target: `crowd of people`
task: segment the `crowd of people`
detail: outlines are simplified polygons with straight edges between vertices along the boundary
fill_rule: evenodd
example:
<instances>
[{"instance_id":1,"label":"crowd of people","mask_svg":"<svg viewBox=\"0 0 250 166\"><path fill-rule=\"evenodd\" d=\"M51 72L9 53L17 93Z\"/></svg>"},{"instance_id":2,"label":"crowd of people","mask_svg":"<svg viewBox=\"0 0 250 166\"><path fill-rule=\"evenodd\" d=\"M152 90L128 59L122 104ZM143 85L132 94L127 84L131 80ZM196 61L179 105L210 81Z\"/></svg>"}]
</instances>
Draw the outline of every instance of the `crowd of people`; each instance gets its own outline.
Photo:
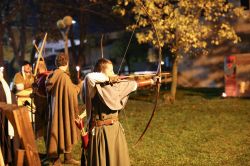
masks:
<instances>
[{"instance_id":1,"label":"crowd of people","mask_svg":"<svg viewBox=\"0 0 250 166\"><path fill-rule=\"evenodd\" d=\"M69 63L69 59L67 55L63 53L59 53L55 60L56 69L53 71L47 71L45 62L41 60L37 62L37 74L35 77L32 71L32 66L29 62L25 61L22 65L21 71L16 74L13 80L13 84L10 88L5 80L2 72L0 72L0 102L15 103L20 106L26 105L30 110L30 122L33 124L36 137L43 137L46 145L46 156L40 160L44 165L52 163L54 165L61 165L62 163L74 165L105 166L126 166L130 165L129 153L123 127L119 121L118 114L125 106L130 93L134 91L139 87L155 84L160 79L158 78L140 81L128 80L123 80L113 72L113 65L111 61L103 58L98 60L94 67L94 71L86 75L82 81L79 77L78 84L74 84L71 79L68 71ZM15 151L9 151L5 149L12 149L14 148L6 145L15 137L11 128L11 124L7 124L8 120L0 112L1 138L1 151L5 164L13 165L15 162ZM81 162L73 158L72 151L73 146L79 141L81 135L83 139L82 153ZM78 107L79 95L81 95L85 108L86 118L82 117ZM64 155L64 161L61 161L61 155ZM2 139L3 137L8 139Z\"/></svg>"}]
</instances>

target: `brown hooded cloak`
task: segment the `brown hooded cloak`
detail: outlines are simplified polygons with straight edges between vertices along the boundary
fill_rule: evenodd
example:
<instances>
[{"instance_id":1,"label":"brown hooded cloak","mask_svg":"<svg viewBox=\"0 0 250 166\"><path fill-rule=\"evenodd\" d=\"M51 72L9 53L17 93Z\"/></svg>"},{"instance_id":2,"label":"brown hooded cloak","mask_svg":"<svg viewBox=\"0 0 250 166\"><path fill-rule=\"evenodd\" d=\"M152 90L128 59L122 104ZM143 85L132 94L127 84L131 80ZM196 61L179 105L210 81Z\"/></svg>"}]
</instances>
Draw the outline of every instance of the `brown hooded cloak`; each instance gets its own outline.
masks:
<instances>
[{"instance_id":1,"label":"brown hooded cloak","mask_svg":"<svg viewBox=\"0 0 250 166\"><path fill-rule=\"evenodd\" d=\"M46 147L47 145L47 152L48 156L53 157L58 157L58 154L71 152L73 144L75 144L78 140L78 135L75 123L73 122L78 114L78 107L77 94L79 93L81 84L77 85L73 84L70 78L64 71L60 69L56 69L48 78L46 84L46 88L48 92L49 100L48 98L49 104L49 117L48 121L47 138Z\"/></svg>"}]
</instances>

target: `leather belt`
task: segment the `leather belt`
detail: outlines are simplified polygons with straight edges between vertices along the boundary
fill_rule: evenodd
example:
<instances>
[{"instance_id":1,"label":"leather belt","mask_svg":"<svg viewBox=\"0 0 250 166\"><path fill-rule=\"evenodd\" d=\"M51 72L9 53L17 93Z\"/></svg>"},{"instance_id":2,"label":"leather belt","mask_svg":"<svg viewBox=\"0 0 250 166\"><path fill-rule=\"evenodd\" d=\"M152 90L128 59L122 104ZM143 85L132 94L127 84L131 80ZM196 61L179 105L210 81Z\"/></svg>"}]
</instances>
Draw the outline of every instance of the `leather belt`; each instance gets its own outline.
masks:
<instances>
[{"instance_id":1,"label":"leather belt","mask_svg":"<svg viewBox=\"0 0 250 166\"><path fill-rule=\"evenodd\" d=\"M30 98L30 95L16 95L17 98Z\"/></svg>"},{"instance_id":2,"label":"leather belt","mask_svg":"<svg viewBox=\"0 0 250 166\"><path fill-rule=\"evenodd\" d=\"M114 118L102 120L93 120L93 125L97 127L99 127L105 125L111 125L118 121L118 117L116 117Z\"/></svg>"}]
</instances>

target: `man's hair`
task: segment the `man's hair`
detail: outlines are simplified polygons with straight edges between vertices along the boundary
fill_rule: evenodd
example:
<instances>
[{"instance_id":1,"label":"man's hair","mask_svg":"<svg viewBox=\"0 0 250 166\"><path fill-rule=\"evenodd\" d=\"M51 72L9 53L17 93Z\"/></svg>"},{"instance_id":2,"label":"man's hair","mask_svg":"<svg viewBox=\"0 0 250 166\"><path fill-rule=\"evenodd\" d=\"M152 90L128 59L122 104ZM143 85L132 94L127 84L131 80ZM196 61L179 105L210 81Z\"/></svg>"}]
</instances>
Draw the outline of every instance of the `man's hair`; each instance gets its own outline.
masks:
<instances>
[{"instance_id":1,"label":"man's hair","mask_svg":"<svg viewBox=\"0 0 250 166\"><path fill-rule=\"evenodd\" d=\"M94 70L94 72L101 72L105 69L107 64L111 64L113 63L109 60L104 58L100 58L102 59L99 59L95 65Z\"/></svg>"},{"instance_id":2,"label":"man's hair","mask_svg":"<svg viewBox=\"0 0 250 166\"><path fill-rule=\"evenodd\" d=\"M68 56L64 53L59 53L56 57L55 61L55 65L58 67L62 66L66 66L69 60Z\"/></svg>"},{"instance_id":3,"label":"man's hair","mask_svg":"<svg viewBox=\"0 0 250 166\"><path fill-rule=\"evenodd\" d=\"M47 70L45 62L42 60L41 59L38 63L38 69L40 73L41 71L42 70L46 71Z\"/></svg>"},{"instance_id":4,"label":"man's hair","mask_svg":"<svg viewBox=\"0 0 250 166\"><path fill-rule=\"evenodd\" d=\"M22 61L21 66L23 66L27 65L32 66L30 62L28 61L24 61L26 60Z\"/></svg>"}]
</instances>

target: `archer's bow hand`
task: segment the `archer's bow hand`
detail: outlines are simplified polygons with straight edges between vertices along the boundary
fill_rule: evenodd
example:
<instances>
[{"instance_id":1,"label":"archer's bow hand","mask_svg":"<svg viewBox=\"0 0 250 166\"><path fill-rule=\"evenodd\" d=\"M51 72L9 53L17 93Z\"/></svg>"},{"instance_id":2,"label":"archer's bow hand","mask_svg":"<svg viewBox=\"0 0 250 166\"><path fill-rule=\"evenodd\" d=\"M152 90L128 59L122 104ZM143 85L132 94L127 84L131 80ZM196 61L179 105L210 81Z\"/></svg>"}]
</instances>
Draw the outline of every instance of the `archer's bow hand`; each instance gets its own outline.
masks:
<instances>
[{"instance_id":1,"label":"archer's bow hand","mask_svg":"<svg viewBox=\"0 0 250 166\"><path fill-rule=\"evenodd\" d=\"M153 78L154 84L162 83L161 82L161 76L154 76Z\"/></svg>"}]
</instances>

